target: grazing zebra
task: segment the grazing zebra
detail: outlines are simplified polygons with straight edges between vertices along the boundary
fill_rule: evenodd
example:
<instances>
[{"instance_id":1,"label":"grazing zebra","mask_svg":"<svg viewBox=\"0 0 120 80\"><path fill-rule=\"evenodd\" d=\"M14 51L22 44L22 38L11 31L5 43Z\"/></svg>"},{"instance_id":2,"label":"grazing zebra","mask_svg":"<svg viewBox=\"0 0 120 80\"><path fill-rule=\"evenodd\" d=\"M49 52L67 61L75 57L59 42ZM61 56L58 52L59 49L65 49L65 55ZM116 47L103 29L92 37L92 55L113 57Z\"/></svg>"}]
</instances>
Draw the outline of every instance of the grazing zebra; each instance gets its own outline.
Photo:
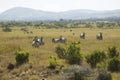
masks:
<instances>
[{"instance_id":1,"label":"grazing zebra","mask_svg":"<svg viewBox=\"0 0 120 80\"><path fill-rule=\"evenodd\" d=\"M59 39L52 38L52 42L55 43L59 42Z\"/></svg>"},{"instance_id":2,"label":"grazing zebra","mask_svg":"<svg viewBox=\"0 0 120 80\"><path fill-rule=\"evenodd\" d=\"M72 29L70 29L70 32L72 32Z\"/></svg>"},{"instance_id":3,"label":"grazing zebra","mask_svg":"<svg viewBox=\"0 0 120 80\"><path fill-rule=\"evenodd\" d=\"M44 45L44 41L42 36L41 38L38 38L37 42L38 41L40 45Z\"/></svg>"},{"instance_id":4,"label":"grazing zebra","mask_svg":"<svg viewBox=\"0 0 120 80\"><path fill-rule=\"evenodd\" d=\"M43 37L39 38L36 36L33 40L32 45L33 47L37 47L37 49L40 45L44 45L44 42Z\"/></svg>"},{"instance_id":5,"label":"grazing zebra","mask_svg":"<svg viewBox=\"0 0 120 80\"><path fill-rule=\"evenodd\" d=\"M98 40L102 40L103 38L101 31L100 33L96 35L96 39Z\"/></svg>"},{"instance_id":6,"label":"grazing zebra","mask_svg":"<svg viewBox=\"0 0 120 80\"><path fill-rule=\"evenodd\" d=\"M85 39L85 32L84 32L80 34L80 38Z\"/></svg>"},{"instance_id":7,"label":"grazing zebra","mask_svg":"<svg viewBox=\"0 0 120 80\"><path fill-rule=\"evenodd\" d=\"M59 41L62 43L65 43L66 42L66 38L65 38L61 36L60 37Z\"/></svg>"},{"instance_id":8,"label":"grazing zebra","mask_svg":"<svg viewBox=\"0 0 120 80\"><path fill-rule=\"evenodd\" d=\"M62 42L60 43L65 43L67 41L66 38L65 38L61 36L60 37L59 39L52 38L52 42L55 43Z\"/></svg>"},{"instance_id":9,"label":"grazing zebra","mask_svg":"<svg viewBox=\"0 0 120 80\"><path fill-rule=\"evenodd\" d=\"M33 41L32 44L33 47L38 48L40 44L38 43L40 42Z\"/></svg>"}]
</instances>

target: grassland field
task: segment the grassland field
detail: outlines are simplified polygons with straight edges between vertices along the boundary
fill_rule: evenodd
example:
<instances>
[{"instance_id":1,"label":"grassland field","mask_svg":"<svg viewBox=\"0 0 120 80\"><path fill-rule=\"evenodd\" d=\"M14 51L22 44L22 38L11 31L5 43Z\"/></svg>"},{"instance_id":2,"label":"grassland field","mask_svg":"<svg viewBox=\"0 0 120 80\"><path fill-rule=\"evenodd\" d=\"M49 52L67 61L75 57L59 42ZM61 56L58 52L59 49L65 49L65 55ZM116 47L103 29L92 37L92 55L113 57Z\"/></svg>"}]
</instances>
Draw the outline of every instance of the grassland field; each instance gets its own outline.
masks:
<instances>
[{"instance_id":1,"label":"grassland field","mask_svg":"<svg viewBox=\"0 0 120 80\"><path fill-rule=\"evenodd\" d=\"M27 27L29 31L31 31L34 33L25 33L19 29L22 29L19 27L13 27L12 30L12 32L3 32L1 27L0 29L0 65L2 68L4 72L9 62L10 63L15 63L15 58L14 51L20 48L30 53L29 63L32 63L36 69L37 68L40 66L48 66L48 60L49 56L57 56L55 52L55 47L59 45L64 46L66 45L61 43L55 43L57 44L52 43L52 38L59 38L60 34L61 35L66 38L67 38L67 43L73 42L76 41L80 41L81 43L81 50L84 55L90 54L95 50L102 50L107 51L108 47L111 46L116 46L118 51L120 52L120 29L101 29L95 28L97 29L81 28L71 28L72 31L70 31L70 29L36 29L32 27ZM44 39L45 43L45 45L41 46L38 48L33 48L32 45L32 41L35 36L41 37L41 35ZM103 34L103 40L98 40L97 41L96 36L99 32L102 32ZM115 80L119 80L120 78L120 73L113 73L114 79ZM80 33L81 33L84 32L86 33L86 38L84 39L80 39ZM65 60L60 60L58 59L59 64L67 64L63 61ZM75 33L75 35L72 34ZM5 68L3 68L4 66Z\"/></svg>"}]
</instances>

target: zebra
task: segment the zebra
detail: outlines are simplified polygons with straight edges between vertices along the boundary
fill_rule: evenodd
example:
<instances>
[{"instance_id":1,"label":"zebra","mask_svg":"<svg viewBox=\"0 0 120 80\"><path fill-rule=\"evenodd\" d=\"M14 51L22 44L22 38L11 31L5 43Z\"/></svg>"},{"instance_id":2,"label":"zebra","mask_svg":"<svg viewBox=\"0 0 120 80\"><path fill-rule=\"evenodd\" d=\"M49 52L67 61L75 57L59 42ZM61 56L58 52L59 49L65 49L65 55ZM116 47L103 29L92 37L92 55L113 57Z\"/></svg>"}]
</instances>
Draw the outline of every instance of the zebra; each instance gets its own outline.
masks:
<instances>
[{"instance_id":1,"label":"zebra","mask_svg":"<svg viewBox=\"0 0 120 80\"><path fill-rule=\"evenodd\" d=\"M59 39L52 38L52 42L55 43L59 42Z\"/></svg>"},{"instance_id":2,"label":"zebra","mask_svg":"<svg viewBox=\"0 0 120 80\"><path fill-rule=\"evenodd\" d=\"M100 33L96 35L96 39L98 40L102 40L103 39L102 32L100 32Z\"/></svg>"},{"instance_id":3,"label":"zebra","mask_svg":"<svg viewBox=\"0 0 120 80\"><path fill-rule=\"evenodd\" d=\"M80 38L85 39L85 32L84 32L80 34Z\"/></svg>"},{"instance_id":4,"label":"zebra","mask_svg":"<svg viewBox=\"0 0 120 80\"><path fill-rule=\"evenodd\" d=\"M37 48L41 45L44 45L44 42L43 37L39 38L37 36L33 39L32 46Z\"/></svg>"},{"instance_id":5,"label":"zebra","mask_svg":"<svg viewBox=\"0 0 120 80\"><path fill-rule=\"evenodd\" d=\"M62 36L60 36L59 40L61 43L65 43L66 42L66 38L65 38Z\"/></svg>"},{"instance_id":6,"label":"zebra","mask_svg":"<svg viewBox=\"0 0 120 80\"><path fill-rule=\"evenodd\" d=\"M40 44L38 43L40 42L33 41L32 44L33 47L38 48Z\"/></svg>"},{"instance_id":7,"label":"zebra","mask_svg":"<svg viewBox=\"0 0 120 80\"><path fill-rule=\"evenodd\" d=\"M55 43L62 42L60 43L65 43L67 41L66 38L65 38L61 36L60 37L59 39L52 38L52 42Z\"/></svg>"}]
</instances>

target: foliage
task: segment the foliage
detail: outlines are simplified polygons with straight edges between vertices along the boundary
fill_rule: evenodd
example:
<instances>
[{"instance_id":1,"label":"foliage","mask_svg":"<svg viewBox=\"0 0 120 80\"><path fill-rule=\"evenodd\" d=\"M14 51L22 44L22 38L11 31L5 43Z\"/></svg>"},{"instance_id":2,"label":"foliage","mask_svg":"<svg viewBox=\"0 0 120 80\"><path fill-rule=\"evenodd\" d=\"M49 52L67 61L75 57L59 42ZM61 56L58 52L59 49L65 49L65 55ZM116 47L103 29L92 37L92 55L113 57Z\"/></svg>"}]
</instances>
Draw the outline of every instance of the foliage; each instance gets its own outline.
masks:
<instances>
[{"instance_id":1,"label":"foliage","mask_svg":"<svg viewBox=\"0 0 120 80\"><path fill-rule=\"evenodd\" d=\"M96 24L98 28L103 28L104 26L104 22L99 22Z\"/></svg>"},{"instance_id":2,"label":"foliage","mask_svg":"<svg viewBox=\"0 0 120 80\"><path fill-rule=\"evenodd\" d=\"M57 46L55 51L56 51L57 54L59 58L65 58L65 49L63 47L59 46Z\"/></svg>"},{"instance_id":3,"label":"foliage","mask_svg":"<svg viewBox=\"0 0 120 80\"><path fill-rule=\"evenodd\" d=\"M14 69L14 65L11 63L9 63L7 67L7 69L11 70Z\"/></svg>"},{"instance_id":4,"label":"foliage","mask_svg":"<svg viewBox=\"0 0 120 80\"><path fill-rule=\"evenodd\" d=\"M108 63L108 70L112 71L113 72L119 72L120 70L120 64L119 53L116 48L115 46L111 46L113 47L109 47L108 50L108 54L110 59Z\"/></svg>"},{"instance_id":5,"label":"foliage","mask_svg":"<svg viewBox=\"0 0 120 80\"><path fill-rule=\"evenodd\" d=\"M74 43L76 42L72 43L68 45L67 44L65 55L66 53L66 58L69 63L72 64L79 64L82 60L82 58L83 60L82 55L80 51L80 42L78 42Z\"/></svg>"},{"instance_id":6,"label":"foliage","mask_svg":"<svg viewBox=\"0 0 120 80\"><path fill-rule=\"evenodd\" d=\"M108 65L108 61L106 60L107 61L103 61L99 63L96 65L98 69L107 69Z\"/></svg>"},{"instance_id":7,"label":"foliage","mask_svg":"<svg viewBox=\"0 0 120 80\"><path fill-rule=\"evenodd\" d=\"M62 78L59 80L89 80L87 79L91 80L94 80L93 77L89 76L92 74L92 69L89 67L84 66L84 67L77 65L70 65L72 66L68 67L68 69L64 72L60 78Z\"/></svg>"},{"instance_id":8,"label":"foliage","mask_svg":"<svg viewBox=\"0 0 120 80\"><path fill-rule=\"evenodd\" d=\"M16 51L15 53L16 57L15 57L17 65L20 65L29 61L29 53L25 51Z\"/></svg>"},{"instance_id":9,"label":"foliage","mask_svg":"<svg viewBox=\"0 0 120 80\"><path fill-rule=\"evenodd\" d=\"M108 54L110 58L119 57L119 52L117 52L117 50L115 46L111 47L109 47L108 50Z\"/></svg>"},{"instance_id":10,"label":"foliage","mask_svg":"<svg viewBox=\"0 0 120 80\"><path fill-rule=\"evenodd\" d=\"M75 72L74 75L74 80L84 80L83 74L82 76L79 72Z\"/></svg>"},{"instance_id":11,"label":"foliage","mask_svg":"<svg viewBox=\"0 0 120 80\"><path fill-rule=\"evenodd\" d=\"M11 32L13 30L8 27L6 27L2 30L5 32Z\"/></svg>"},{"instance_id":12,"label":"foliage","mask_svg":"<svg viewBox=\"0 0 120 80\"><path fill-rule=\"evenodd\" d=\"M115 57L111 59L108 64L108 70L109 70L113 72L120 72L120 59Z\"/></svg>"},{"instance_id":13,"label":"foliage","mask_svg":"<svg viewBox=\"0 0 120 80\"><path fill-rule=\"evenodd\" d=\"M105 70L100 70L99 72L99 76L98 74L97 80L112 80L112 75L108 72Z\"/></svg>"},{"instance_id":14,"label":"foliage","mask_svg":"<svg viewBox=\"0 0 120 80\"><path fill-rule=\"evenodd\" d=\"M97 63L98 63L105 60L107 57L106 53L103 51L99 51L97 50L95 51L90 55L87 56L86 59L89 64L90 62L91 67L94 68L96 67Z\"/></svg>"},{"instance_id":15,"label":"foliage","mask_svg":"<svg viewBox=\"0 0 120 80\"><path fill-rule=\"evenodd\" d=\"M71 64L79 64L82 60L82 55L80 51L80 42L73 42L75 43L68 44L65 48L61 47L60 46L56 47L56 53L57 53L59 58L63 58L67 60L65 61L67 61Z\"/></svg>"},{"instance_id":16,"label":"foliage","mask_svg":"<svg viewBox=\"0 0 120 80\"><path fill-rule=\"evenodd\" d=\"M88 28L92 28L92 25L90 23L86 23L85 27Z\"/></svg>"},{"instance_id":17,"label":"foliage","mask_svg":"<svg viewBox=\"0 0 120 80\"><path fill-rule=\"evenodd\" d=\"M52 56L50 56L49 59L49 68L54 69L56 68L57 64L56 58Z\"/></svg>"},{"instance_id":18,"label":"foliage","mask_svg":"<svg viewBox=\"0 0 120 80\"><path fill-rule=\"evenodd\" d=\"M108 19L107 18L108 22L104 22L104 19L103 22L101 18L101 20L97 19L99 20L95 19L91 19L83 20L81 23L81 20L67 20L61 19L58 21L47 21L41 22L43 21L28 22L23 22L25 21L21 22L12 21L10 22L0 22L0 27L9 27L7 26L12 27L17 26L18 27L22 27L33 26L37 29L42 28L48 28L46 29L55 28L78 28L82 27L87 28L93 28L93 26L99 28L109 28L120 27L120 23L118 22L111 22L115 20L113 19ZM99 22L100 20L102 22ZM96 22L97 20L98 22Z\"/></svg>"}]
</instances>

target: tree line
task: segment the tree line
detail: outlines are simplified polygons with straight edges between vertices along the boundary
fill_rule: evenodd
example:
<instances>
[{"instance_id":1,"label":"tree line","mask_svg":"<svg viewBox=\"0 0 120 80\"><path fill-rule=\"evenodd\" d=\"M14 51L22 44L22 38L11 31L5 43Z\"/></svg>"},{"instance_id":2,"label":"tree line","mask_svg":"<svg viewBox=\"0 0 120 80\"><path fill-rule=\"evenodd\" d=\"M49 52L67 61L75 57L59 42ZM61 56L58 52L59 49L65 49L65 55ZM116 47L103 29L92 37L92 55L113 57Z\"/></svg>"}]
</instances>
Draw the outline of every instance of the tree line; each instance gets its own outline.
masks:
<instances>
[{"instance_id":1,"label":"tree line","mask_svg":"<svg viewBox=\"0 0 120 80\"><path fill-rule=\"evenodd\" d=\"M7 31L9 28L17 26L18 27L25 27L30 26L34 27L38 29L43 28L49 28L47 29L54 28L119 28L120 26L120 22L102 21L92 22L86 21L68 20L70 21L66 20L60 20L58 21L49 21L41 22L43 21L37 22L17 22L13 21L9 22L0 22L0 27L3 28L4 31Z\"/></svg>"}]
</instances>

